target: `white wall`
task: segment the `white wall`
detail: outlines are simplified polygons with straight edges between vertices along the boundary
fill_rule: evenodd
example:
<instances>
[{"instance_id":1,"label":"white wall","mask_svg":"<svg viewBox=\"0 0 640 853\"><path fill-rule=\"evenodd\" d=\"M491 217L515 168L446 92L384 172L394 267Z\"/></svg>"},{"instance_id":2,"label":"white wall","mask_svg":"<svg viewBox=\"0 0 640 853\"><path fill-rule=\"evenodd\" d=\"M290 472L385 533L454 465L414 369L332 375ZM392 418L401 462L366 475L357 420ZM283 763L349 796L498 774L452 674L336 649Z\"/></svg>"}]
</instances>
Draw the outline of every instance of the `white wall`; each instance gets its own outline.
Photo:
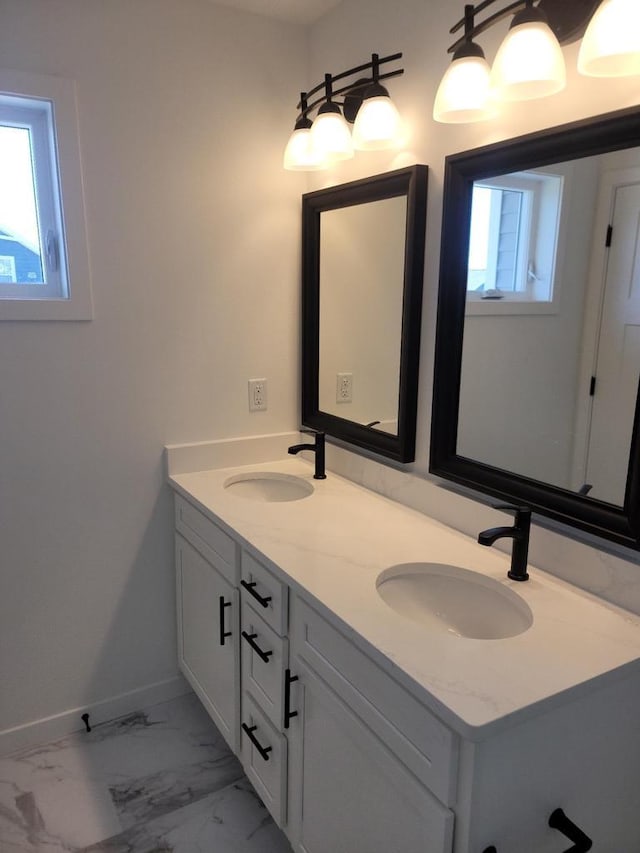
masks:
<instances>
[{"instance_id":1,"label":"white wall","mask_svg":"<svg viewBox=\"0 0 640 853\"><path fill-rule=\"evenodd\" d=\"M476 126L440 126L431 121L432 100L446 64L447 30L461 9L444 0L347 0L310 30L308 44L301 30L213 6L205 0L0 0L0 62L4 67L74 77L77 81L95 308L95 321L84 324L2 324L0 328L0 585L0 731L175 677L171 500L162 479L161 452L165 443L291 430L298 422L299 194L307 189L370 175L413 162L428 163L430 172L416 478L420 491L440 493L426 482L444 155L638 102L638 81L581 80L570 70L568 92L542 102L510 106L501 118ZM367 59L372 50L384 54L403 50L406 73L390 87L412 133L407 155L363 154L326 176L309 179L281 171L282 149L293 123L293 106L306 75L309 83ZM269 411L248 414L246 379L257 376L269 379ZM579 545L564 539L547 557L561 557L561 570L578 565ZM590 576L591 586L607 594L608 566ZM483 40L490 58L502 33ZM570 67L575 64L576 46L566 49Z\"/></svg>"},{"instance_id":2,"label":"white wall","mask_svg":"<svg viewBox=\"0 0 640 853\"><path fill-rule=\"evenodd\" d=\"M416 460L410 477L390 472L387 478L378 466L341 451L331 451L328 460L342 472L397 499L404 500L471 535L492 524L504 523L505 516L434 486L428 474L429 440L444 168L445 155L617 109L638 105L640 98L638 79L612 80L581 78L576 71L578 43L565 47L568 72L568 89L551 98L506 106L497 119L473 125L439 125L432 120L432 107L438 84L450 60L445 51L451 40L448 31L464 9L445 0L397 0L392 4L383 0L345 0L311 29L311 84L321 80L324 72L335 73L367 60L372 51L384 55L402 51L405 76L389 81L389 89L408 126L410 137L406 149L398 153L382 152L358 153L354 159L337 165L330 173L311 174L311 189L371 175L417 161L430 166ZM567 538L534 526L530 551L532 563L556 573L611 600L640 612L640 556L619 548L625 559L612 557ZM481 37L489 62L493 58L510 22L506 19ZM597 545L607 549L607 542L595 540Z\"/></svg>"},{"instance_id":3,"label":"white wall","mask_svg":"<svg viewBox=\"0 0 640 853\"><path fill-rule=\"evenodd\" d=\"M0 0L0 63L7 68L67 76L76 79L96 319L87 323L0 323L0 740L3 731L176 676L171 499L163 480L162 453L164 443L281 431L298 424L299 204L305 178L281 171L281 159L305 67L303 30L213 5L206 0ZM247 383L249 377L269 378L269 411L249 414Z\"/></svg>"},{"instance_id":4,"label":"white wall","mask_svg":"<svg viewBox=\"0 0 640 853\"><path fill-rule=\"evenodd\" d=\"M451 42L448 30L462 14L463 8L444 0L397 0L393 5L383 0L344 0L337 8L322 18L311 30L311 83L319 82L326 71L335 73L368 60L372 51L384 55L402 51L405 75L389 82L389 90L408 126L409 140L405 150L398 152L359 152L353 160L339 163L328 173L310 173L312 189L368 176L413 162L425 163L430 167L427 229L422 351L420 370L421 386L415 471L426 473L428 466L428 440L430 425L431 383L438 281L444 159L446 155L608 111L638 104L640 93L637 79L607 80L580 77L576 70L578 43L565 47L568 72L568 89L554 97L506 106L499 117L491 121L465 125L441 125L432 120L433 102L439 82L450 60L445 50ZM504 20L482 36L481 42L490 62L508 28L509 20Z\"/></svg>"}]
</instances>

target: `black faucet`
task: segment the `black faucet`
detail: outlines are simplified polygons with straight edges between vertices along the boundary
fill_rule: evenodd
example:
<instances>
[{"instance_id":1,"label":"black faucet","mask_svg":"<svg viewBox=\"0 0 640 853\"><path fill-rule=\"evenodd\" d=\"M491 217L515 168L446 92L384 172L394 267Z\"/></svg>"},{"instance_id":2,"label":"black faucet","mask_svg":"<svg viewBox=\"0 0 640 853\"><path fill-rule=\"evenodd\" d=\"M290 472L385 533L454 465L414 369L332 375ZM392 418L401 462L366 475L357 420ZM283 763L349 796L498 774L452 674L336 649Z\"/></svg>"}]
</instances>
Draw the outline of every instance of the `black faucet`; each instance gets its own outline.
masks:
<instances>
[{"instance_id":1,"label":"black faucet","mask_svg":"<svg viewBox=\"0 0 640 853\"><path fill-rule=\"evenodd\" d=\"M479 533L478 542L485 546L491 546L500 538L513 538L511 567L508 573L510 579L518 581L525 581L529 579L527 568L531 515L531 510L527 507L523 507L499 505L493 508L515 511L515 524L510 527L497 527L488 529Z\"/></svg>"},{"instance_id":2,"label":"black faucet","mask_svg":"<svg viewBox=\"0 0 640 853\"><path fill-rule=\"evenodd\" d=\"M325 466L325 433L322 431L308 430L304 429L299 432L315 436L315 444L302 444L294 445L288 448L288 453L294 455L304 450L309 450L315 453L315 468L314 479L326 479Z\"/></svg>"}]
</instances>

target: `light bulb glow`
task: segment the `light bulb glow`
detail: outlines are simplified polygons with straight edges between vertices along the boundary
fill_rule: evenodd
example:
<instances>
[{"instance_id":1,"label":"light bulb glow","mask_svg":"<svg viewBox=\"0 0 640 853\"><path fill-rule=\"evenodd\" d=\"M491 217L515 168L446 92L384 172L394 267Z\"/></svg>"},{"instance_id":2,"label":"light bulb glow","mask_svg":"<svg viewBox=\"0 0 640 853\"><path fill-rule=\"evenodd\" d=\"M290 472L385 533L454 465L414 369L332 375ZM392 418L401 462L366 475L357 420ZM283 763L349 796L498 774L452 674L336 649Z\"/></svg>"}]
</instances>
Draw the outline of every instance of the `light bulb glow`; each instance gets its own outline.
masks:
<instances>
[{"instance_id":1,"label":"light bulb glow","mask_svg":"<svg viewBox=\"0 0 640 853\"><path fill-rule=\"evenodd\" d=\"M497 113L495 104L490 100L490 68L485 59L477 56L470 56L454 60L447 70L439 86L434 105L433 116L436 121L447 123L460 123L480 121L491 117Z\"/></svg>"},{"instance_id":2,"label":"light bulb glow","mask_svg":"<svg viewBox=\"0 0 640 853\"><path fill-rule=\"evenodd\" d=\"M566 87L566 70L562 50L557 40L550 29L545 23L536 21L520 24L510 30L500 47L494 61L491 76L491 86L494 96L505 101L527 100L555 94Z\"/></svg>"},{"instance_id":3,"label":"light bulb glow","mask_svg":"<svg viewBox=\"0 0 640 853\"><path fill-rule=\"evenodd\" d=\"M354 152L350 129L347 122L340 113L336 112L319 113L313 124L311 131L312 144L317 152L329 161L345 160L354 157Z\"/></svg>"},{"instance_id":4,"label":"light bulb glow","mask_svg":"<svg viewBox=\"0 0 640 853\"><path fill-rule=\"evenodd\" d=\"M640 3L636 0L604 0L599 7L592 18L582 41L578 58L578 69L581 74L599 77L611 77L628 76L640 74Z\"/></svg>"},{"instance_id":5,"label":"light bulb glow","mask_svg":"<svg viewBox=\"0 0 640 853\"><path fill-rule=\"evenodd\" d=\"M324 168L326 164L320 154L313 145L311 134L311 130L307 128L295 129L289 139L284 154L283 165L286 170L297 171L312 171Z\"/></svg>"},{"instance_id":6,"label":"light bulb glow","mask_svg":"<svg viewBox=\"0 0 640 853\"><path fill-rule=\"evenodd\" d=\"M397 109L388 96L377 96L364 99L357 114L353 130L353 147L359 150L382 150L397 147L401 140L401 119Z\"/></svg>"}]
</instances>

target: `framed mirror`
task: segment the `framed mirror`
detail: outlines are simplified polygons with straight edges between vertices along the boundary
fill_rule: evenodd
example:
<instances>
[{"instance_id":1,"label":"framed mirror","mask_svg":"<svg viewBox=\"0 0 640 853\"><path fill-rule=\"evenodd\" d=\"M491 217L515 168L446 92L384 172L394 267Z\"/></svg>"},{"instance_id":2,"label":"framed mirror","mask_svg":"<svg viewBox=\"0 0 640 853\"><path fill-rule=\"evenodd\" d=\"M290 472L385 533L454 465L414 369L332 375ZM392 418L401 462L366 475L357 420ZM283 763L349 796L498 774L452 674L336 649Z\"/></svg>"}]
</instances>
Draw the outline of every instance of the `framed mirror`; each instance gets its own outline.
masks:
<instances>
[{"instance_id":1,"label":"framed mirror","mask_svg":"<svg viewBox=\"0 0 640 853\"><path fill-rule=\"evenodd\" d=\"M501 499L528 505L539 513L632 548L640 549L640 468L638 382L640 374L640 110L629 109L451 156L446 159L443 230L435 365L430 470L437 475Z\"/></svg>"},{"instance_id":2,"label":"framed mirror","mask_svg":"<svg viewBox=\"0 0 640 853\"><path fill-rule=\"evenodd\" d=\"M302 295L303 315L302 368L302 424L349 443L402 462L414 460L427 192L427 166L419 165L302 195L303 234Z\"/></svg>"}]
</instances>

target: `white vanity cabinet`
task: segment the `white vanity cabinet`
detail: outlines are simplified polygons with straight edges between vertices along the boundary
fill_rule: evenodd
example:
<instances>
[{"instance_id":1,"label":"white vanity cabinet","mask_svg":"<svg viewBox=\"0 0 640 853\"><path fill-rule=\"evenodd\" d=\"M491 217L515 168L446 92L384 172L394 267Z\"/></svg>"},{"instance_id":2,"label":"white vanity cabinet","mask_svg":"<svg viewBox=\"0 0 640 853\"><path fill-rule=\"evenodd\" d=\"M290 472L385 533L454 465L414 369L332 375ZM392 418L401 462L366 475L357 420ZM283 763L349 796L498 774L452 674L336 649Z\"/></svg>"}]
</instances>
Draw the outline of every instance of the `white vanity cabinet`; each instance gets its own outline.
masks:
<instances>
[{"instance_id":1,"label":"white vanity cabinet","mask_svg":"<svg viewBox=\"0 0 640 853\"><path fill-rule=\"evenodd\" d=\"M598 853L633 853L640 850L640 730L640 682L635 665L619 665L599 677L596 683L579 675L571 685L555 663L552 637L545 660L549 679L564 678L542 707L532 702L516 713L497 715L492 723L474 727L434 698L434 692L412 680L345 620L295 579L295 565L286 572L257 548L246 530L234 538L230 524L215 522L180 495L176 496L176 540L179 656L181 669L244 766L248 778L297 853L484 853L494 845L498 853L563 853L572 843L547 824L550 814L560 807L591 838ZM497 674L507 687L534 666L516 637L512 647L522 652ZM609 641L609 632L624 630L618 614L605 610L591 654ZM468 684L451 674L450 691L468 692ZM469 643L470 655L493 648ZM584 670L591 664L587 656L575 654ZM574 596L566 599L575 607L588 607ZM491 662L482 657L484 672L492 676Z\"/></svg>"},{"instance_id":2,"label":"white vanity cabinet","mask_svg":"<svg viewBox=\"0 0 640 853\"><path fill-rule=\"evenodd\" d=\"M242 687L241 758L245 772L279 826L285 829L287 818L287 791L288 745L284 730L285 687L289 652L287 636L289 590L287 586L244 549L241 556L241 673Z\"/></svg>"},{"instance_id":3,"label":"white vanity cabinet","mask_svg":"<svg viewBox=\"0 0 640 853\"><path fill-rule=\"evenodd\" d=\"M450 853L452 846L454 813L443 804L454 796L457 740L453 734L299 596L292 600L291 646L292 650L292 670L298 678L292 689L292 707L298 715L292 719L289 734L289 836L297 853L352 853L357 850L372 853Z\"/></svg>"},{"instance_id":4,"label":"white vanity cabinet","mask_svg":"<svg viewBox=\"0 0 640 853\"><path fill-rule=\"evenodd\" d=\"M180 668L230 746L236 753L239 749L240 675L238 564L238 547L233 539L180 496L176 497L176 569L178 656Z\"/></svg>"}]
</instances>

